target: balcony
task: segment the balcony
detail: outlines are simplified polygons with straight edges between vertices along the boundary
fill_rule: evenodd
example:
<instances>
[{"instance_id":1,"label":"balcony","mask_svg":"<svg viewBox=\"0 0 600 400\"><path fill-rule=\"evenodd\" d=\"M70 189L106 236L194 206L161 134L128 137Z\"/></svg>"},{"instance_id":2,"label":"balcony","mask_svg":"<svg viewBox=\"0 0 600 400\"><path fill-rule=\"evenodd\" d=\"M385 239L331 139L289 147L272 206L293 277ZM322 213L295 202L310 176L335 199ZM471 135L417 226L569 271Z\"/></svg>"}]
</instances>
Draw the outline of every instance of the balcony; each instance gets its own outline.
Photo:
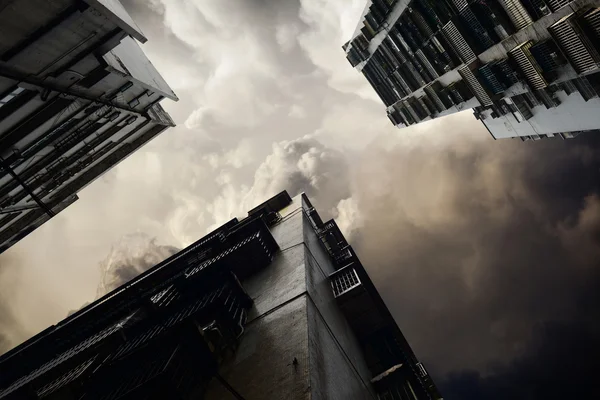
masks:
<instances>
[{"instance_id":1,"label":"balcony","mask_svg":"<svg viewBox=\"0 0 600 400\"><path fill-rule=\"evenodd\" d=\"M334 295L336 299L341 297L355 289L361 289L361 282L354 268L345 268L338 271L331 277L331 283Z\"/></svg>"},{"instance_id":2,"label":"balcony","mask_svg":"<svg viewBox=\"0 0 600 400\"><path fill-rule=\"evenodd\" d=\"M354 263L353 263L337 271L330 275L330 281L334 297L353 330L359 338L368 336L371 333L384 326L386 322L383 316L379 311L366 287L361 280L358 270L354 267Z\"/></svg>"},{"instance_id":3,"label":"balcony","mask_svg":"<svg viewBox=\"0 0 600 400\"><path fill-rule=\"evenodd\" d=\"M152 388L152 393L161 394L158 398L195 398L188 394L203 389L199 384L212 378L215 363L237 346L237 340L243 334L247 311L252 302L237 279L269 264L278 247L261 217L256 215L243 222L234 220L87 307L30 341L0 358L0 399L54 398L67 399L132 399L147 398L145 390Z\"/></svg>"}]
</instances>

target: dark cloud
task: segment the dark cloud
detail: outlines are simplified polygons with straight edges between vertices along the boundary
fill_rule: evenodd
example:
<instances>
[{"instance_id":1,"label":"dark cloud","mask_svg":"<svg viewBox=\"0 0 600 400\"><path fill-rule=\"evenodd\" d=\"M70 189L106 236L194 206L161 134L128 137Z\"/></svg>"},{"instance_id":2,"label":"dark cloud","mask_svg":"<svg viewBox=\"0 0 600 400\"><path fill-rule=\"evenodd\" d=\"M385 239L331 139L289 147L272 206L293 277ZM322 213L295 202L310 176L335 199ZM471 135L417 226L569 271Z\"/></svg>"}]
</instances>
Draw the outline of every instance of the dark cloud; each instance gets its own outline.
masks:
<instances>
[{"instance_id":1,"label":"dark cloud","mask_svg":"<svg viewBox=\"0 0 600 400\"><path fill-rule=\"evenodd\" d=\"M417 354L427 363L449 398L471 399L554 398L541 396L551 391L536 386L545 380L563 389L586 378L585 347L592 354L598 351L596 316L598 302L600 263L600 135L588 135L569 141L551 140L543 142L498 141L466 142L458 124L445 124L447 135L456 134L456 143L442 146L408 146L400 140L394 145L374 145L359 162L355 193L361 227L352 238L357 250ZM572 354L572 358L560 367L560 358ZM519 389L526 386L525 395Z\"/></svg>"},{"instance_id":2,"label":"dark cloud","mask_svg":"<svg viewBox=\"0 0 600 400\"><path fill-rule=\"evenodd\" d=\"M6 352L6 351L10 349L10 345L8 340L6 336L5 335L0 333L0 354L2 354Z\"/></svg>"},{"instance_id":3,"label":"dark cloud","mask_svg":"<svg viewBox=\"0 0 600 400\"><path fill-rule=\"evenodd\" d=\"M74 314L88 305L92 303L89 302L87 302L83 304L78 308L73 310L71 310L67 313L67 317L68 317Z\"/></svg>"},{"instance_id":4,"label":"dark cloud","mask_svg":"<svg viewBox=\"0 0 600 400\"><path fill-rule=\"evenodd\" d=\"M142 234L125 235L119 242L112 247L108 256L100 263L101 277L97 292L97 298L119 287L160 262L179 251L180 250L172 246L160 245L156 243L155 239L150 238Z\"/></svg>"},{"instance_id":5,"label":"dark cloud","mask_svg":"<svg viewBox=\"0 0 600 400\"><path fill-rule=\"evenodd\" d=\"M2 302L4 301L0 299L0 354L2 354L8 350L12 347L12 342L9 337L7 331L13 329L14 325L14 321L12 317L10 309Z\"/></svg>"},{"instance_id":6,"label":"dark cloud","mask_svg":"<svg viewBox=\"0 0 600 400\"><path fill-rule=\"evenodd\" d=\"M15 261L10 254L5 253L0 258L0 354L2 354L21 341L23 337L31 334L16 321L15 315L15 311L11 305L11 300L16 295L16 291L22 284L15 273Z\"/></svg>"},{"instance_id":7,"label":"dark cloud","mask_svg":"<svg viewBox=\"0 0 600 400\"><path fill-rule=\"evenodd\" d=\"M505 366L498 368L491 374L485 377L476 371L465 371L458 373L453 373L442 383L446 390L444 394L447 398L462 399L480 399L495 400L595 398L599 390L596 369L596 361L600 355L600 331L597 325L584 322L562 323L545 323L536 329L531 347L525 355Z\"/></svg>"}]
</instances>

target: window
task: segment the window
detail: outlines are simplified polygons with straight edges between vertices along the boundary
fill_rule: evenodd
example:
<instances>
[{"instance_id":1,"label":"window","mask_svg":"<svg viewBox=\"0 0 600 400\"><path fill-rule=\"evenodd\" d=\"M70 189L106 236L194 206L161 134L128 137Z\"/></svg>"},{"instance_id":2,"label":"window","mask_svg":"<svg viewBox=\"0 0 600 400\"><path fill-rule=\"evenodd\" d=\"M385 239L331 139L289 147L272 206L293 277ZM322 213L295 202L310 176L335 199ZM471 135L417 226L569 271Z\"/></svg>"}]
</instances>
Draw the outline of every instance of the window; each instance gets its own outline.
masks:
<instances>
[{"instance_id":1,"label":"window","mask_svg":"<svg viewBox=\"0 0 600 400\"><path fill-rule=\"evenodd\" d=\"M133 82L129 81L121 87L119 89L120 92L124 92L133 86Z\"/></svg>"},{"instance_id":2,"label":"window","mask_svg":"<svg viewBox=\"0 0 600 400\"><path fill-rule=\"evenodd\" d=\"M8 103L16 97L21 93L25 91L26 90L20 87L17 87L9 93L5 95L0 100L0 107L2 107L6 104Z\"/></svg>"},{"instance_id":3,"label":"window","mask_svg":"<svg viewBox=\"0 0 600 400\"><path fill-rule=\"evenodd\" d=\"M361 282L359 278L357 273L353 267L347 267L337 271L331 277L331 283L335 299L357 287L361 286Z\"/></svg>"},{"instance_id":4,"label":"window","mask_svg":"<svg viewBox=\"0 0 600 400\"><path fill-rule=\"evenodd\" d=\"M102 66L93 70L89 73L84 78L77 82L77 85L86 88L90 88L92 87L103 79L111 73L106 70Z\"/></svg>"},{"instance_id":5,"label":"window","mask_svg":"<svg viewBox=\"0 0 600 400\"><path fill-rule=\"evenodd\" d=\"M129 106L132 108L134 108L138 106L139 106L140 103L139 98L136 98L134 99L129 102Z\"/></svg>"},{"instance_id":6,"label":"window","mask_svg":"<svg viewBox=\"0 0 600 400\"><path fill-rule=\"evenodd\" d=\"M116 111L114 112L108 116L109 121L112 122L116 120L119 117L120 113L121 112Z\"/></svg>"}]
</instances>

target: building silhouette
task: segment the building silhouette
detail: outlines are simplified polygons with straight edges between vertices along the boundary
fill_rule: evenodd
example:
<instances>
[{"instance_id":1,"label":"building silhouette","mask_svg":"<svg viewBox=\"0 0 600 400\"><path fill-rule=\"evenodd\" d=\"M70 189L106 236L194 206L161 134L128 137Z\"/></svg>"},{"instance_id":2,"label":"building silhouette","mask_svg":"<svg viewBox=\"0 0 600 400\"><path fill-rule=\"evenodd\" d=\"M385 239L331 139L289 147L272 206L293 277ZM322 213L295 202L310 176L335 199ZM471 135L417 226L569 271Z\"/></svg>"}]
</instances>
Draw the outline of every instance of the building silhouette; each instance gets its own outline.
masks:
<instances>
[{"instance_id":1,"label":"building silhouette","mask_svg":"<svg viewBox=\"0 0 600 400\"><path fill-rule=\"evenodd\" d=\"M571 138L583 132L599 131L600 127L600 0L369 0L360 24L351 40L343 46L350 63L364 74L387 108L387 115L395 126L404 127L471 108L494 138L520 138L525 141L551 137Z\"/></svg>"},{"instance_id":2,"label":"building silhouette","mask_svg":"<svg viewBox=\"0 0 600 400\"><path fill-rule=\"evenodd\" d=\"M103 399L249 399L381 399L416 400L441 398L430 376L414 354L353 250L346 241L334 221L323 222L305 194L292 198L283 192L248 212L246 219L232 220L151 269L0 357L0 399Z\"/></svg>"},{"instance_id":3,"label":"building silhouette","mask_svg":"<svg viewBox=\"0 0 600 400\"><path fill-rule=\"evenodd\" d=\"M164 130L175 124L159 103L163 98L178 99L145 55L138 43L147 40L118 0L10 0L0 5L0 253L5 250L76 200L78 191Z\"/></svg>"}]
</instances>

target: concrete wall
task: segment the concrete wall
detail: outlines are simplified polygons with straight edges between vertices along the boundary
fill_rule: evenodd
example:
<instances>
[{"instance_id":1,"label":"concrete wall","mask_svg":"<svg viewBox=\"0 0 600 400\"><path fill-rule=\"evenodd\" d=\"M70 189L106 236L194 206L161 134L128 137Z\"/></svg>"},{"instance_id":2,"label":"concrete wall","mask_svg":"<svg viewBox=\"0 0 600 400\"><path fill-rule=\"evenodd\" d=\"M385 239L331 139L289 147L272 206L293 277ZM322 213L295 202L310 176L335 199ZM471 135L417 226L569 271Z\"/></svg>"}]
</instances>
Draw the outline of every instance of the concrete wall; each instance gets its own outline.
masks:
<instances>
[{"instance_id":1,"label":"concrete wall","mask_svg":"<svg viewBox=\"0 0 600 400\"><path fill-rule=\"evenodd\" d=\"M306 277L304 261L304 252L302 246L297 246L278 254L271 265L249 279L242 283L247 292L254 301L254 305L249 314L249 321L258 318L264 314L269 312L294 298L306 293Z\"/></svg>"},{"instance_id":2,"label":"concrete wall","mask_svg":"<svg viewBox=\"0 0 600 400\"><path fill-rule=\"evenodd\" d=\"M296 202L291 205L282 221L272 228L272 233L280 248L272 263L263 270L242 282L245 289L255 303L249 313L246 329L234 358L224 362L221 371L222 375L245 399L309 399L308 358L307 296L306 283L305 252L303 244L301 204ZM213 380L206 399L233 399L218 382ZM298 361L296 366L293 362L295 357Z\"/></svg>"},{"instance_id":3,"label":"concrete wall","mask_svg":"<svg viewBox=\"0 0 600 400\"><path fill-rule=\"evenodd\" d=\"M376 399L365 387L348 360L343 348L338 343L313 302L308 302L309 351L310 363L310 383L311 399L320 400L355 400Z\"/></svg>"},{"instance_id":4,"label":"concrete wall","mask_svg":"<svg viewBox=\"0 0 600 400\"><path fill-rule=\"evenodd\" d=\"M272 263L260 272L241 283L255 303L249 313L245 332L240 341L240 345L234 356L222 363L221 374L229 384L246 399L376 399L369 382L370 375L357 342L333 298L328 276L334 269L328 255L303 211L301 197L296 197L291 205L280 211L282 219L271 231L280 248ZM234 398L214 379L208 390L207 399L230 399Z\"/></svg>"},{"instance_id":5,"label":"concrete wall","mask_svg":"<svg viewBox=\"0 0 600 400\"><path fill-rule=\"evenodd\" d=\"M122 40L120 44L103 56L110 68L131 77L135 83L145 88L158 93L173 100L178 100L178 98L144 53L142 49L135 39L127 37Z\"/></svg>"},{"instance_id":6,"label":"concrete wall","mask_svg":"<svg viewBox=\"0 0 600 400\"><path fill-rule=\"evenodd\" d=\"M249 314L249 321L260 317L294 298L306 293L306 282L305 261L303 244L301 205L296 202L289 207L289 213L275 226L271 228L271 232L280 249L273 261L269 266L247 279L242 283L249 295L254 300L254 305Z\"/></svg>"},{"instance_id":7,"label":"concrete wall","mask_svg":"<svg viewBox=\"0 0 600 400\"><path fill-rule=\"evenodd\" d=\"M247 326L234 357L223 364L221 375L240 395L249 400L261 400L282 399L291 400L310 399L308 372L307 298L302 296L253 321ZM213 378L205 396L205 400L236 400L220 383ZM293 362L296 357L297 365Z\"/></svg>"},{"instance_id":8,"label":"concrete wall","mask_svg":"<svg viewBox=\"0 0 600 400\"><path fill-rule=\"evenodd\" d=\"M147 40L139 27L122 5L119 0L85 0L89 5L102 12L114 23L126 32L134 37L143 43Z\"/></svg>"},{"instance_id":9,"label":"concrete wall","mask_svg":"<svg viewBox=\"0 0 600 400\"><path fill-rule=\"evenodd\" d=\"M370 384L372 376L363 357L362 351L345 317L341 312L334 298L330 282L328 276L335 270L329 256L305 215L303 220L306 249L306 264L307 288L311 301L309 305L309 337L311 356L311 385L315 398L365 399L376 398Z\"/></svg>"}]
</instances>

